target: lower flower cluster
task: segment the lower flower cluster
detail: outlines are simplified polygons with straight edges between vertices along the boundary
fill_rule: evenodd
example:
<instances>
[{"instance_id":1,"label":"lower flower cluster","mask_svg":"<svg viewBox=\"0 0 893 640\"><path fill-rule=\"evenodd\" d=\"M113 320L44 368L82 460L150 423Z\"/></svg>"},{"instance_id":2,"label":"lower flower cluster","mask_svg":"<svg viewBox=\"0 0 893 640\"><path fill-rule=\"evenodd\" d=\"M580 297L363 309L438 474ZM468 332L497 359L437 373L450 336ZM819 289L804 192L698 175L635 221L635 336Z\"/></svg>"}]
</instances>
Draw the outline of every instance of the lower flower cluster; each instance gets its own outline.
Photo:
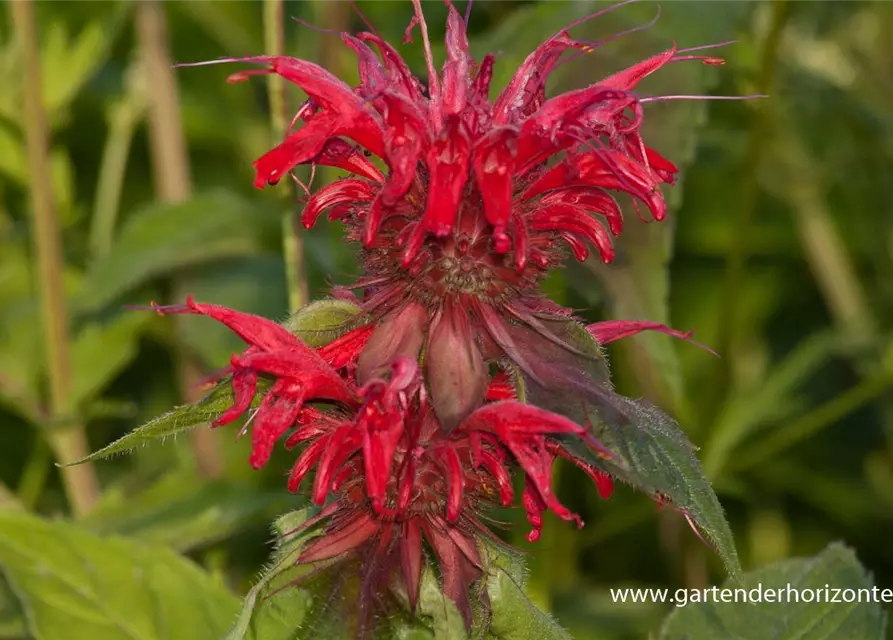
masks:
<instances>
[{"instance_id":1,"label":"lower flower cluster","mask_svg":"<svg viewBox=\"0 0 893 640\"><path fill-rule=\"evenodd\" d=\"M571 461L594 481L602 498L609 498L614 487L611 477L571 452L563 443L570 437L604 460L612 456L584 427L567 418L523 402L516 397L517 384L510 373L500 370L490 378L484 403L453 429L443 430L431 405L418 361L404 356L394 360L387 372L360 385L357 381L357 361L373 330L373 323L354 326L323 347L312 348L284 326L267 319L191 299L184 305L152 307L161 314L195 314L211 317L231 329L249 345L222 373L232 386L233 404L212 423L219 427L245 416L252 440L251 465L258 469L267 463L277 441L284 439L285 449L301 449L287 482L292 493L305 486L320 512L303 526L323 530L304 547L299 562L318 563L358 554L364 557L363 603L371 602L383 581L401 580L413 609L417 606L424 560L423 539L436 558L445 594L453 600L470 626L469 587L484 574L477 540L492 535L484 523L489 509L516 503L512 470L521 471L524 486L520 501L533 528L526 538L532 542L538 540L547 509L582 528L581 518L561 504L552 490L552 465L558 457ZM688 338L657 323L605 322L587 328L600 344L648 329ZM270 385L260 392L261 378Z\"/></svg>"}]
</instances>

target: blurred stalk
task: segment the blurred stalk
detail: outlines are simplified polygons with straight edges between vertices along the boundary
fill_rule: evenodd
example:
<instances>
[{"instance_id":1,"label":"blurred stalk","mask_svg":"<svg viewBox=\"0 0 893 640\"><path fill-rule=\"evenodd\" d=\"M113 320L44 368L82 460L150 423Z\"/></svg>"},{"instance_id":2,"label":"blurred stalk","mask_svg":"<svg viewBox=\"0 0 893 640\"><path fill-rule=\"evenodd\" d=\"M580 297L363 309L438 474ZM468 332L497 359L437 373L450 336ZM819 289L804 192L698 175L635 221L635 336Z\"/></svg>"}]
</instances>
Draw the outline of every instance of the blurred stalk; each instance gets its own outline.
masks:
<instances>
[{"instance_id":1,"label":"blurred stalk","mask_svg":"<svg viewBox=\"0 0 893 640\"><path fill-rule=\"evenodd\" d=\"M0 510L4 509L7 510L23 510L23 505L18 500L15 493L8 488L4 483L0 482Z\"/></svg>"},{"instance_id":2,"label":"blurred stalk","mask_svg":"<svg viewBox=\"0 0 893 640\"><path fill-rule=\"evenodd\" d=\"M307 303L309 296L304 264L304 249L298 210L291 204L294 199L294 187L290 186L281 190L290 203L283 217L282 224L283 248L287 281L289 305L291 311L295 311ZM283 0L264 0L263 10L265 51L267 55L281 56L285 53L284 5ZM278 139L285 134L291 118L284 79L272 73L268 78L268 88L273 134L278 145Z\"/></svg>"},{"instance_id":3,"label":"blurred stalk","mask_svg":"<svg viewBox=\"0 0 893 640\"><path fill-rule=\"evenodd\" d=\"M45 487L52 461L52 456L47 444L39 439L34 442L34 447L27 459L19 479L16 493L21 504L28 510L35 510Z\"/></svg>"},{"instance_id":4,"label":"blurred stalk","mask_svg":"<svg viewBox=\"0 0 893 640\"><path fill-rule=\"evenodd\" d=\"M756 442L753 446L742 451L728 462L729 471L738 471L756 466L792 447L822 430L831 426L893 388L893 372L883 372L867 378L804 416L768 433Z\"/></svg>"},{"instance_id":5,"label":"blurred stalk","mask_svg":"<svg viewBox=\"0 0 893 640\"><path fill-rule=\"evenodd\" d=\"M771 132L770 104L757 101L752 104L752 122L743 161L744 170L737 194L738 212L732 236L732 245L726 260L723 294L719 315L718 337L716 347L722 358L718 363L718 369L713 388L707 398L705 418L708 422L719 410L730 390L737 347L737 320L740 316L739 305L743 299L742 291L749 254L749 240L751 223L758 203L760 167ZM760 67L753 93L768 94L773 87L780 44L784 30L790 14L790 3L786 0L777 0L771 3L772 18L769 29L762 46L760 57Z\"/></svg>"},{"instance_id":6,"label":"blurred stalk","mask_svg":"<svg viewBox=\"0 0 893 640\"><path fill-rule=\"evenodd\" d=\"M60 231L54 208L52 191L41 178L52 175L49 158L50 144L42 93L42 79L33 1L21 0L8 4L15 30L22 47L24 110L23 114L29 169L32 180L30 187L33 211L33 237L38 269L42 319L50 393L50 428L45 432L58 462L64 465L85 457L89 452L85 431L82 425L54 424L67 418L71 368L70 364L68 314L62 274L63 262ZM60 473L71 509L77 516L86 513L95 503L99 494L99 483L92 464L84 464L77 466L61 466Z\"/></svg>"},{"instance_id":7,"label":"blurred stalk","mask_svg":"<svg viewBox=\"0 0 893 640\"><path fill-rule=\"evenodd\" d=\"M188 198L191 188L190 170L179 104L179 94L173 73L164 7L158 0L144 0L137 4L136 25L143 74L147 89L147 99L150 149L157 198L163 202L178 203ZM214 478L222 475L223 465L215 432L210 429L198 429L191 432L191 442L198 470L205 477ZM188 400L194 400L196 387L201 378L201 372L193 361L186 356L175 339L175 354L182 395ZM174 296L178 299L185 297L175 282Z\"/></svg>"},{"instance_id":8,"label":"blurred stalk","mask_svg":"<svg viewBox=\"0 0 893 640\"><path fill-rule=\"evenodd\" d=\"M111 105L106 114L109 128L101 158L89 238L90 258L95 261L107 254L113 242L117 220L120 210L120 202L132 140L137 126L142 121L146 106L146 93L140 67L136 65L128 71L127 89L123 98Z\"/></svg>"}]
</instances>

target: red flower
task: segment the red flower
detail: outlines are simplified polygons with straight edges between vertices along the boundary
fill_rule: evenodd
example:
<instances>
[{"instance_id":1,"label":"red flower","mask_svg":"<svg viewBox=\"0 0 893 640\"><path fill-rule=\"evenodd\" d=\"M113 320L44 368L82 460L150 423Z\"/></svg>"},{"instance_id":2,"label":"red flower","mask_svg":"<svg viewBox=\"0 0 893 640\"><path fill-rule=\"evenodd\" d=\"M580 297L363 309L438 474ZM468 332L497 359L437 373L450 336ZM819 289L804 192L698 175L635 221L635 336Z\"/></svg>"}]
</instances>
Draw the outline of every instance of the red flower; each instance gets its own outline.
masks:
<instances>
[{"instance_id":1,"label":"red flower","mask_svg":"<svg viewBox=\"0 0 893 640\"><path fill-rule=\"evenodd\" d=\"M603 459L612 457L583 427L564 417L516 400L512 380L504 373L495 376L486 390L486 402L447 434L429 405L416 360L398 357L388 372L361 385L356 383L356 361L371 330L369 324L356 328L320 349L312 349L280 325L260 317L214 305L198 303L190 298L185 305L152 307L160 313L184 313L210 316L233 330L249 345L244 353L234 356L229 370L235 403L211 424L218 427L248 413L252 431L251 463L256 469L266 463L276 441L286 436L286 449L302 448L287 483L294 493L313 470L311 501L324 508L306 527L324 526L325 535L313 539L305 548L299 561L317 562L354 553L369 554L366 601L374 600L377 585L395 572L404 580L412 607L417 604L422 566L422 538L427 540L437 557L442 573L444 593L454 601L470 625L469 587L484 571L476 540L489 533L480 518L485 509L496 504L509 507L515 500L510 471L516 464L526 477L522 501L533 529L527 540L539 539L543 512L549 509L564 520L583 521L559 502L551 487L552 465L558 456L574 463L594 480L603 499L613 492L612 478L569 452L555 436L572 436L586 443ZM259 376L273 381L258 408L251 411Z\"/></svg>"},{"instance_id":2,"label":"red flower","mask_svg":"<svg viewBox=\"0 0 893 640\"><path fill-rule=\"evenodd\" d=\"M564 359L575 350L556 329L567 313L541 297L536 287L546 272L562 262L565 244L579 260L586 260L592 245L606 263L615 256L611 238L623 229L622 210L612 194L626 194L646 206L654 220L664 219L667 209L659 186L675 182L676 166L642 142L643 99L632 92L641 80L667 64L688 59L721 65L722 59L690 54L676 46L581 89L548 98L545 88L550 74L565 62L599 46L572 39L567 30L614 8L589 15L553 35L528 56L493 103L488 99L495 57L489 54L477 63L469 54L465 22L450 3L446 28L446 62L437 73L419 0L414 0L415 16L406 38L417 24L421 28L428 70L427 91L392 46L373 33L341 34L341 39L358 58L360 85L352 88L313 62L278 56L259 56L235 60L264 66L232 76L237 81L252 75L278 74L302 88L310 97L294 118L304 124L290 132L281 144L255 162L257 187L276 183L300 164L335 166L354 175L320 188L308 199L301 219L310 228L324 211L345 223L349 239L360 243L366 277L356 286L365 288L364 307L378 322L358 365L358 382L363 385L383 374L400 355L415 359L424 348L428 391L443 429L452 430L482 404L487 383L487 361L509 356L530 375L543 374L542 366L531 367L526 351L547 352L530 341L544 341L560 353L545 359ZM553 374L543 381L562 384Z\"/></svg>"}]
</instances>

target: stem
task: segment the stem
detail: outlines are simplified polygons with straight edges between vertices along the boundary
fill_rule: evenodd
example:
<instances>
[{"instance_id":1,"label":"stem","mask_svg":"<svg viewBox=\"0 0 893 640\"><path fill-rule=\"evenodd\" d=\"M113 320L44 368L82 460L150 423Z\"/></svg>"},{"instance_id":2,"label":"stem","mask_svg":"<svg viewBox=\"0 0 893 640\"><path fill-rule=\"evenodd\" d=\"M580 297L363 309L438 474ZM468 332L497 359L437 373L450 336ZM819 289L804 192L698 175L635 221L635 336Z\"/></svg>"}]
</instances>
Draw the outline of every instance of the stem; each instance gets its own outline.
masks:
<instances>
[{"instance_id":1,"label":"stem","mask_svg":"<svg viewBox=\"0 0 893 640\"><path fill-rule=\"evenodd\" d=\"M52 457L47 445L42 439L35 440L34 446L26 461L25 466L20 476L17 487L18 501L27 509L31 511L36 510L47 481L51 467Z\"/></svg>"},{"instance_id":2,"label":"stem","mask_svg":"<svg viewBox=\"0 0 893 640\"><path fill-rule=\"evenodd\" d=\"M52 193L41 178L51 175L49 156L50 143L42 94L42 81L33 4L31 0L21 0L9 4L12 19L22 47L23 67L24 120L29 170L32 179L30 192L33 210L33 236L38 269L42 320L50 394L50 422L61 420L69 410L69 383L71 374L67 304L62 276L63 262L60 231L54 209ZM87 512L96 502L99 492L99 483L92 464L61 468L61 477L71 509L77 516ZM85 431L82 425L53 427L47 431L47 437L58 462L63 465L84 457L88 451Z\"/></svg>"},{"instance_id":3,"label":"stem","mask_svg":"<svg viewBox=\"0 0 893 640\"><path fill-rule=\"evenodd\" d=\"M159 200L172 203L180 202L188 198L191 190L191 177L179 103L179 93L172 69L167 28L163 5L157 0L145 0L140 2L136 12L137 33L148 94L149 139L156 193ZM210 429L197 429L191 433L191 443L199 472L206 477L219 477L224 469L215 432ZM178 375L183 396L187 399L193 399L196 384L201 378L201 372L183 353L183 349L176 349ZM180 292L175 282L175 297L181 298Z\"/></svg>"},{"instance_id":4,"label":"stem","mask_svg":"<svg viewBox=\"0 0 893 640\"><path fill-rule=\"evenodd\" d=\"M18 500L14 492L9 489L4 483L0 482L0 510L23 510L23 505Z\"/></svg>"},{"instance_id":5,"label":"stem","mask_svg":"<svg viewBox=\"0 0 893 640\"><path fill-rule=\"evenodd\" d=\"M282 223L283 245L290 311L295 311L307 303L309 296L305 273L303 243L299 221L299 211L290 205L284 214ZM263 14L264 24L264 44L267 55L279 56L284 55L285 45L284 12L284 0L264 0ZM272 73L268 78L268 91L271 113L271 122L274 138L284 135L289 122L289 107L284 79ZM291 202L294 198L294 188L289 188L281 190Z\"/></svg>"},{"instance_id":6,"label":"stem","mask_svg":"<svg viewBox=\"0 0 893 640\"><path fill-rule=\"evenodd\" d=\"M107 114L109 129L102 154L89 238L90 258L95 261L107 254L113 243L115 227L120 209L121 195L132 141L135 130L142 118L145 110L145 91L140 80L136 80L130 87L122 100L112 105ZM139 72L134 68L131 72L131 77Z\"/></svg>"},{"instance_id":7,"label":"stem","mask_svg":"<svg viewBox=\"0 0 893 640\"><path fill-rule=\"evenodd\" d=\"M743 161L746 172L741 182L738 198L739 205L731 249L727 257L722 302L720 307L717 350L723 357L719 364L718 374L710 401L706 403L708 419L715 414L729 392L736 349L736 322L740 314L739 305L743 297L741 293L748 260L750 227L757 206L759 194L759 169L768 141L771 125L766 104L754 103L753 120ZM755 93L768 95L773 85L779 48L784 29L790 14L790 7L787 0L778 0L772 4L772 23L762 47L760 71L756 82Z\"/></svg>"},{"instance_id":8,"label":"stem","mask_svg":"<svg viewBox=\"0 0 893 640\"><path fill-rule=\"evenodd\" d=\"M783 428L769 433L752 448L743 452L729 462L729 470L738 471L755 466L789 448L820 431L832 425L876 398L893 386L893 374L885 372L864 380L801 418L790 423Z\"/></svg>"}]
</instances>

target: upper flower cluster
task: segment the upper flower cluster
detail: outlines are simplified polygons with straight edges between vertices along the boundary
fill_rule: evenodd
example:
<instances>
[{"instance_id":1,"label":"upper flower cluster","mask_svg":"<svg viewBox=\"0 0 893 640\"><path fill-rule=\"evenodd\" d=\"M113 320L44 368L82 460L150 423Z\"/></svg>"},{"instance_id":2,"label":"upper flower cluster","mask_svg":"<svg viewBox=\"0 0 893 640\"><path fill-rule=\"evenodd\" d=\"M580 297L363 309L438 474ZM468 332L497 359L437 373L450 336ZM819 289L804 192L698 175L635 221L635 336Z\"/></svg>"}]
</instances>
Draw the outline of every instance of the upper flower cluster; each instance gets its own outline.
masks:
<instances>
[{"instance_id":1,"label":"upper flower cluster","mask_svg":"<svg viewBox=\"0 0 893 640\"><path fill-rule=\"evenodd\" d=\"M614 8L589 15L553 35L529 55L494 101L489 97L496 57L487 54L479 63L470 56L465 22L448 0L445 64L437 73L419 0L414 0L416 12L405 41L417 24L421 29L427 64L427 87L415 77L397 51L376 33L341 34L341 39L358 57L360 84L353 88L313 62L288 57L260 56L229 60L261 64L267 68L235 73L231 82L254 75L277 74L299 86L310 97L293 119L304 123L255 163L257 187L275 184L301 163L337 167L356 175L324 187L311 196L301 219L308 228L328 209L330 218L343 220L366 248L370 271L377 275L403 271L419 282L417 295L469 292L493 298L504 294L507 285L538 279L539 273L560 260L559 242L567 244L580 261L588 256L588 245L594 246L606 263L614 259L611 237L622 230L621 209L609 192L624 193L645 204L656 221L664 218L667 210L659 185L674 183L677 167L642 142L643 99L632 92L641 80L667 64L688 59L721 65L719 57L691 55L675 46L585 88L547 98L546 85L552 72L577 54L591 52L598 44L572 40L567 30Z\"/></svg>"},{"instance_id":2,"label":"upper flower cluster","mask_svg":"<svg viewBox=\"0 0 893 640\"><path fill-rule=\"evenodd\" d=\"M671 48L585 88L547 98L546 85L551 73L565 62L599 45L571 39L567 30L615 7L591 14L553 35L527 57L504 89L491 102L490 85L496 58L487 54L479 64L469 54L465 21L448 1L446 61L437 73L419 0L414 0L415 17L405 36L420 26L427 62L427 86L417 79L395 49L376 33L341 34L341 39L358 56L360 84L353 88L312 62L287 57L263 56L240 59L266 67L234 74L230 80L275 73L300 86L310 97L294 117L303 124L288 133L284 141L255 162L257 187L276 183L301 164L334 166L354 174L309 193L302 220L310 228L324 211L345 223L348 237L362 246L364 310L380 321L358 362L361 385L387 371L396 357L425 358L425 380L443 429L452 429L482 404L487 384L487 362L507 356L534 378L544 373L524 352L547 352L543 340L566 354L575 352L556 328L568 313L540 296L537 286L543 275L563 259L565 244L582 261L593 245L606 263L614 258L611 236L621 233L624 218L613 194L626 194L645 205L655 221L666 217L666 205L659 186L675 181L676 167L642 141L643 99L632 91L642 79L669 63L693 59L719 65L720 59Z\"/></svg>"}]
</instances>

